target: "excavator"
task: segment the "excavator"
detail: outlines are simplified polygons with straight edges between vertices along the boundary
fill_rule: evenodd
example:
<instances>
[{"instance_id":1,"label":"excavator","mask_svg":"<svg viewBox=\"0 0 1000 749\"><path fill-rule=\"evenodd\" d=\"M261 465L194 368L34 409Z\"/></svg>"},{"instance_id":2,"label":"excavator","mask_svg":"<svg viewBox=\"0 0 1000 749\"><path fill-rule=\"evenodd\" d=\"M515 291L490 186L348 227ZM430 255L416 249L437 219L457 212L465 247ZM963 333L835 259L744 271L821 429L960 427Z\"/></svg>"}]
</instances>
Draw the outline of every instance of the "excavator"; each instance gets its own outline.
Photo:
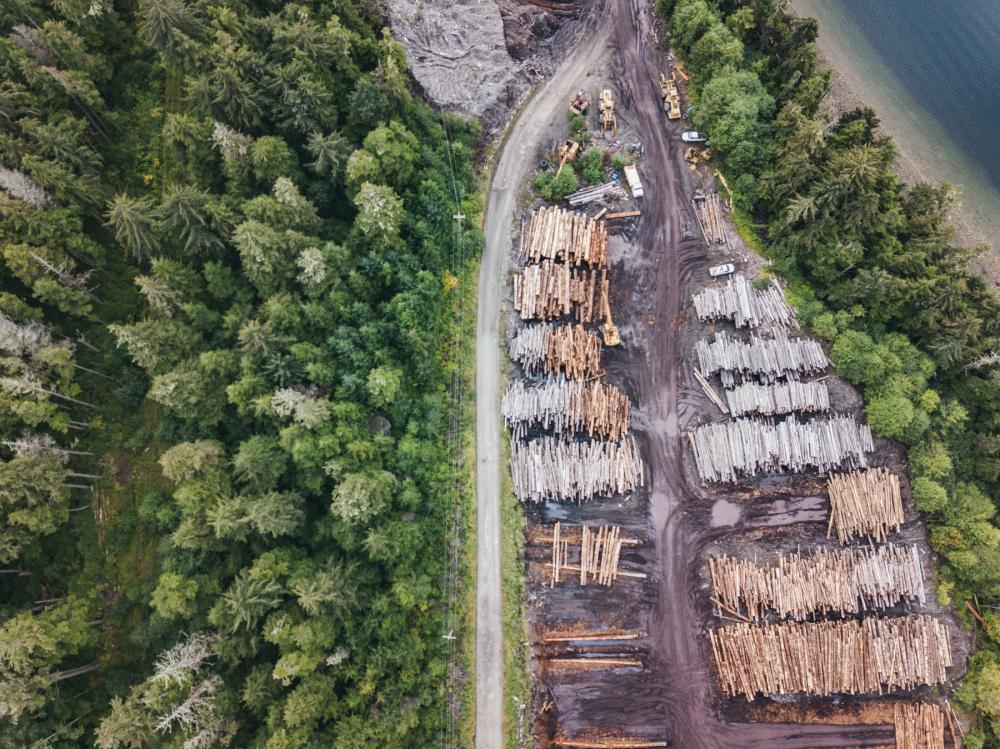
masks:
<instances>
[{"instance_id":1,"label":"excavator","mask_svg":"<svg viewBox=\"0 0 1000 749\"><path fill-rule=\"evenodd\" d=\"M558 154L560 158L559 165L556 174L557 178L560 175L567 161L575 161L580 149L580 142L568 138L565 142L558 147Z\"/></svg>"},{"instance_id":2,"label":"excavator","mask_svg":"<svg viewBox=\"0 0 1000 749\"><path fill-rule=\"evenodd\" d=\"M602 294L603 310L605 317L605 321L603 325L603 337L605 346L612 347L620 345L621 341L619 330L613 322L609 305L608 294Z\"/></svg>"}]
</instances>

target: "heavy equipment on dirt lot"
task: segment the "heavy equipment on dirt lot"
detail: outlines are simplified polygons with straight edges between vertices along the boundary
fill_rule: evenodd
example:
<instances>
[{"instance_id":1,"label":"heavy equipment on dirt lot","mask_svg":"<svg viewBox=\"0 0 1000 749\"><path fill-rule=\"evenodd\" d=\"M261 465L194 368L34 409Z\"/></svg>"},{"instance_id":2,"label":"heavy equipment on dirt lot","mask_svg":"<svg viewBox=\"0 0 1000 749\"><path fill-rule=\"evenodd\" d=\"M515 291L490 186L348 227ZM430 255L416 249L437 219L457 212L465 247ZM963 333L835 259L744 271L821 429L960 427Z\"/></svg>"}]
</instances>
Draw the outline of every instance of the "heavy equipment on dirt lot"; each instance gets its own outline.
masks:
<instances>
[{"instance_id":1,"label":"heavy equipment on dirt lot","mask_svg":"<svg viewBox=\"0 0 1000 749\"><path fill-rule=\"evenodd\" d=\"M585 116L589 109L589 101L586 97L584 91L580 90L570 99L569 106L569 110L574 114Z\"/></svg>"},{"instance_id":2,"label":"heavy equipment on dirt lot","mask_svg":"<svg viewBox=\"0 0 1000 749\"><path fill-rule=\"evenodd\" d=\"M697 146L690 146L685 150L684 159L690 163L697 165L703 162L708 162L711 158L711 148L700 148Z\"/></svg>"},{"instance_id":3,"label":"heavy equipment on dirt lot","mask_svg":"<svg viewBox=\"0 0 1000 749\"><path fill-rule=\"evenodd\" d=\"M560 160L556 175L558 177L568 161L575 161L578 154L580 146L579 142L571 139L566 139L558 148L558 153Z\"/></svg>"},{"instance_id":4,"label":"heavy equipment on dirt lot","mask_svg":"<svg viewBox=\"0 0 1000 749\"><path fill-rule=\"evenodd\" d=\"M680 103L680 98L675 79L673 75L668 79L662 72L660 75L660 87L664 110L670 120L680 119L682 115Z\"/></svg>"},{"instance_id":5,"label":"heavy equipment on dirt lot","mask_svg":"<svg viewBox=\"0 0 1000 749\"><path fill-rule=\"evenodd\" d=\"M617 327L613 322L607 292L602 295L603 308L605 319L603 326L603 335L604 345L610 347L618 346L621 342L620 333Z\"/></svg>"},{"instance_id":6,"label":"heavy equipment on dirt lot","mask_svg":"<svg viewBox=\"0 0 1000 749\"><path fill-rule=\"evenodd\" d=\"M614 111L614 102L612 93L610 89L603 89L600 95L599 104L601 135L603 137L609 131L612 137L616 134L617 128L617 123Z\"/></svg>"}]
</instances>

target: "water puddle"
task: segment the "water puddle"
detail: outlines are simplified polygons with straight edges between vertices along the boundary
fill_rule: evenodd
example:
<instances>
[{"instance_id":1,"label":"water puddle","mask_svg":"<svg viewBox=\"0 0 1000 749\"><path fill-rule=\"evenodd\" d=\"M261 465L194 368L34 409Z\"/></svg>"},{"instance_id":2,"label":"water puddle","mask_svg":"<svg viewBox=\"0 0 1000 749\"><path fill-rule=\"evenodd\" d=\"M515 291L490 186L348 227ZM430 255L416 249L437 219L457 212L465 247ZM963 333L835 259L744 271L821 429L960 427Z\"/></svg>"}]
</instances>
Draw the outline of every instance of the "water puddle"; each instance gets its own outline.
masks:
<instances>
[{"instance_id":1,"label":"water puddle","mask_svg":"<svg viewBox=\"0 0 1000 749\"><path fill-rule=\"evenodd\" d=\"M740 519L742 512L740 506L736 504L723 499L717 501L713 504L710 525L712 528L735 526Z\"/></svg>"}]
</instances>

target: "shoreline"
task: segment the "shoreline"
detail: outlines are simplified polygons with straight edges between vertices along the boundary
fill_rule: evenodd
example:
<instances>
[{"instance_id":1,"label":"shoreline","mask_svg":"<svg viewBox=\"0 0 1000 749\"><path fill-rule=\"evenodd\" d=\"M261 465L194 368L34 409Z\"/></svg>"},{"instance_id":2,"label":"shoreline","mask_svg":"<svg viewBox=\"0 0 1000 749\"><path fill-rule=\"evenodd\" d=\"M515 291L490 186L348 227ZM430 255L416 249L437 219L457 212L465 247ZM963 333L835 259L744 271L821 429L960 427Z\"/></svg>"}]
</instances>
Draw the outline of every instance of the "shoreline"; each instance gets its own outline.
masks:
<instances>
[{"instance_id":1,"label":"shoreline","mask_svg":"<svg viewBox=\"0 0 1000 749\"><path fill-rule=\"evenodd\" d=\"M887 105L888 92L884 98L871 89L880 87L878 80L865 85L860 74L852 63L851 53L833 40L834 33L820 18L818 39L815 44L818 57L823 67L831 71L829 98L836 112L841 113L860 106L867 106L873 109L879 118L881 130L893 139L897 152L894 168L902 182L909 184L920 182L948 182L959 191L958 200L948 216L955 230L954 242L957 246L967 247L981 245L987 247L984 252L969 262L970 270L984 277L991 286L1000 286L1000 248L987 237L997 234L998 228L964 202L965 192L956 174L942 174L919 158L921 134L910 131L893 117L893 108ZM811 0L792 0L791 10L800 17L817 17Z\"/></svg>"}]
</instances>

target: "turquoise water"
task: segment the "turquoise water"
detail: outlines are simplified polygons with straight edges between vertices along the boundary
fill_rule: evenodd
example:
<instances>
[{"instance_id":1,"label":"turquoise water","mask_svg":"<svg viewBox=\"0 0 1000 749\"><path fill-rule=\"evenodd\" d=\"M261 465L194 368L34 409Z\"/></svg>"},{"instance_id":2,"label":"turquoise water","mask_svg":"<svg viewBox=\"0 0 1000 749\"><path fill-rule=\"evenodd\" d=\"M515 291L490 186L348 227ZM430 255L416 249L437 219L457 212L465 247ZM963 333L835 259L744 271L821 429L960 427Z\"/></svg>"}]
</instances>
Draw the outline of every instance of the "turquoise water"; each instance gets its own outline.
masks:
<instances>
[{"instance_id":1,"label":"turquoise water","mask_svg":"<svg viewBox=\"0 0 1000 749\"><path fill-rule=\"evenodd\" d=\"M954 130L954 142L967 157L984 168L991 183L1000 189L1000 26L1000 3L995 0L959 0L953 3L934 0L824 0L824 5L834 6L860 30L876 53L887 63L912 96L940 123Z\"/></svg>"},{"instance_id":2,"label":"turquoise water","mask_svg":"<svg viewBox=\"0 0 1000 749\"><path fill-rule=\"evenodd\" d=\"M963 218L995 246L1000 225L1000 1L990 0L795 0L794 6L799 14L817 17L820 28L820 49L861 98L874 108L906 157L925 178L949 181L963 189Z\"/></svg>"}]
</instances>

